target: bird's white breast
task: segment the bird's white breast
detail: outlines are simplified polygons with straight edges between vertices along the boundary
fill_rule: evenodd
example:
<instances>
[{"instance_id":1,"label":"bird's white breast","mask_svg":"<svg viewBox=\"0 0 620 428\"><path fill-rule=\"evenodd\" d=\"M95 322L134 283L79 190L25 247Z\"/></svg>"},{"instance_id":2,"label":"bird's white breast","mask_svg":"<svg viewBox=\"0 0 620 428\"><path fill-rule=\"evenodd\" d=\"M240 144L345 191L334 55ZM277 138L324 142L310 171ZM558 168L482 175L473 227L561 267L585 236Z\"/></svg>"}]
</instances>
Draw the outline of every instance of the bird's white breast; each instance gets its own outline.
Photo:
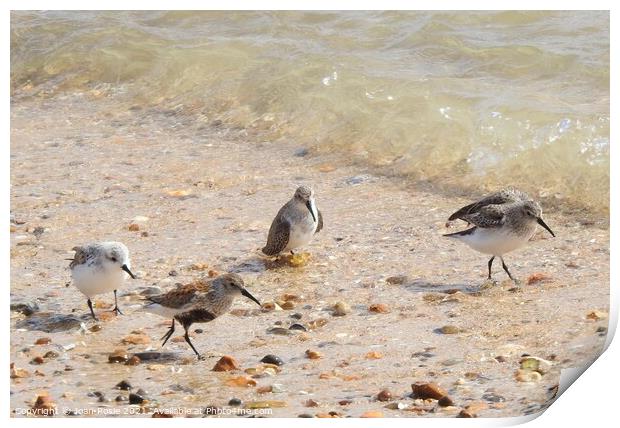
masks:
<instances>
[{"instance_id":1,"label":"bird's white breast","mask_svg":"<svg viewBox=\"0 0 620 428\"><path fill-rule=\"evenodd\" d=\"M97 269L92 265L85 264L76 266L72 270L72 277L74 285L84 294L88 297L100 294L111 292L120 288L125 280L127 274L119 268L110 270L106 269Z\"/></svg>"},{"instance_id":2,"label":"bird's white breast","mask_svg":"<svg viewBox=\"0 0 620 428\"><path fill-rule=\"evenodd\" d=\"M459 236L458 238L475 250L485 254L500 256L516 249L526 244L533 234L518 235L502 229L491 229L477 228L474 232L468 235Z\"/></svg>"}]
</instances>

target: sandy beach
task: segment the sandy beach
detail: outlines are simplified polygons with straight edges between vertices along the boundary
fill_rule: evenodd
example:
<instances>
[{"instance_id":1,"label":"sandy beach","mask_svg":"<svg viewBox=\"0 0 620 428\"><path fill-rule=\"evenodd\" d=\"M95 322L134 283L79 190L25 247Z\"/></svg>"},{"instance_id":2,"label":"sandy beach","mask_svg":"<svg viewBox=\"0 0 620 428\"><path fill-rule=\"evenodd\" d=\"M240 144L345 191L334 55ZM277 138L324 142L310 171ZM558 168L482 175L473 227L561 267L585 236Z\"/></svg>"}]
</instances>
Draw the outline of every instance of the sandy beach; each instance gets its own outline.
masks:
<instances>
[{"instance_id":1,"label":"sandy beach","mask_svg":"<svg viewBox=\"0 0 620 428\"><path fill-rule=\"evenodd\" d=\"M151 416L154 409L268 409L274 417L316 416L453 417L464 413L482 417L518 416L540 411L551 402L562 368L582 366L598 356L605 340L609 299L609 233L606 223L581 212L577 218L557 209L545 209L544 218L557 235L554 239L541 228L527 247L506 256L506 262L523 284L515 288L498 265L494 268L498 286L484 289L487 257L444 237L447 216L479 194L446 194L401 178L381 174L335 153L329 153L285 139L267 140L268 121L257 121L246 127L233 127L186 104L173 111L154 104L121 105L110 96L94 91L52 98L32 97L11 105L11 305L37 303L32 315L11 311L11 408L30 408L38 396L46 393L58 409L88 409L125 416ZM248 300L237 300L231 313L211 323L193 326L193 342L208 358L199 362L179 336L161 349L159 339L167 330L166 320L140 311L144 295L172 289L175 285L227 270L243 275L249 290L264 303L278 302L287 309L262 310ZM99 323L90 318L84 296L70 284L68 265L73 246L96 240L119 240L129 246L136 280L128 280L119 295L124 316L103 316ZM275 265L259 254L273 216L300 183L313 185L326 227L305 250L311 257L304 266ZM434 382L448 394L451 403L410 397L413 383ZM128 355L153 351L135 365L109 362L110 355L119 349ZM524 354L545 359L545 369L520 371ZM223 355L233 356L240 368L229 372L211 371ZM112 294L96 298L96 311L101 314L113 304ZM260 362L268 353L278 356L284 363L277 368ZM127 396L140 390L145 402L129 405ZM334 314L333 306L340 301L349 307L341 317ZM133 386L130 392L114 388L123 379ZM228 404L234 397L242 402L237 407Z\"/></svg>"}]
</instances>

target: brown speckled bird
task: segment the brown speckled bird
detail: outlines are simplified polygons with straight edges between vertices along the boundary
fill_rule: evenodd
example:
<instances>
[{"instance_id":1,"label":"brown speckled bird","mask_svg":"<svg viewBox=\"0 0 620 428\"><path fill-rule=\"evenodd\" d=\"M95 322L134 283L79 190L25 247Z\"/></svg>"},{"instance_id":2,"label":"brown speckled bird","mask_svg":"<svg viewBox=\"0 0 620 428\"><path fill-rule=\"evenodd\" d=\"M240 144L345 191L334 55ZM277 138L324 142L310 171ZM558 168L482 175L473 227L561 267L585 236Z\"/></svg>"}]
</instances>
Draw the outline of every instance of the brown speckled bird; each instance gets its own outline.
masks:
<instances>
[{"instance_id":1,"label":"brown speckled bird","mask_svg":"<svg viewBox=\"0 0 620 428\"><path fill-rule=\"evenodd\" d=\"M292 253L295 248L308 244L312 239L314 235L322 230L323 226L323 217L321 212L316 206L313 190L306 186L299 186L292 199L287 202L278 212L272 223L269 231L267 243L262 250L263 253L270 256L275 256L282 252L289 251Z\"/></svg>"},{"instance_id":2,"label":"brown speckled bird","mask_svg":"<svg viewBox=\"0 0 620 428\"><path fill-rule=\"evenodd\" d=\"M175 330L175 321L180 322L185 331L184 339L200 359L202 358L191 342L189 336L189 329L192 324L212 321L229 310L236 296L242 295L254 301L260 306L260 302L245 288L243 279L239 275L232 273L228 273L211 280L199 280L189 284L180 286L176 289L164 294L146 298L151 302L143 307L147 311L168 318L172 318L172 323L170 329L162 338L164 346Z\"/></svg>"}]
</instances>

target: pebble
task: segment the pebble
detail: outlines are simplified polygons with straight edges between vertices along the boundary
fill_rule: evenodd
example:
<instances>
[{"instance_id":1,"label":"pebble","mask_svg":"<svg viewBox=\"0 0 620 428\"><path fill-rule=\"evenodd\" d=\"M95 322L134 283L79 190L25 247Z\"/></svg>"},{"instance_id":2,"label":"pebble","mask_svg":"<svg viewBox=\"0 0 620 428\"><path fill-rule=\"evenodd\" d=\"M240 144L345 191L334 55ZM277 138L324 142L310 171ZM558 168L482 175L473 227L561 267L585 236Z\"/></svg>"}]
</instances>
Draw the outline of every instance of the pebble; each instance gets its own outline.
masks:
<instances>
[{"instance_id":1,"label":"pebble","mask_svg":"<svg viewBox=\"0 0 620 428\"><path fill-rule=\"evenodd\" d=\"M383 358L383 356L380 352L376 351L369 351L365 356L366 359L379 359Z\"/></svg>"},{"instance_id":2,"label":"pebble","mask_svg":"<svg viewBox=\"0 0 620 428\"><path fill-rule=\"evenodd\" d=\"M134 333L130 334L122 339L121 342L123 344L134 344L132 345L141 344L148 344L151 342L150 337L146 334L141 332L139 333Z\"/></svg>"},{"instance_id":3,"label":"pebble","mask_svg":"<svg viewBox=\"0 0 620 428\"><path fill-rule=\"evenodd\" d=\"M253 379L245 376L238 376L240 377L235 377L227 380L226 385L230 386L245 387L256 386L257 382Z\"/></svg>"},{"instance_id":4,"label":"pebble","mask_svg":"<svg viewBox=\"0 0 620 428\"><path fill-rule=\"evenodd\" d=\"M45 394L38 395L32 407L34 414L38 415L49 416L54 416L58 408L49 395L45 393Z\"/></svg>"},{"instance_id":5,"label":"pebble","mask_svg":"<svg viewBox=\"0 0 620 428\"><path fill-rule=\"evenodd\" d=\"M447 395L445 395L438 400L438 405L442 407L445 407L454 406L454 403L452 399Z\"/></svg>"},{"instance_id":6,"label":"pebble","mask_svg":"<svg viewBox=\"0 0 620 428\"><path fill-rule=\"evenodd\" d=\"M310 414L306 413L302 413L297 416L299 418L314 418L314 416Z\"/></svg>"},{"instance_id":7,"label":"pebble","mask_svg":"<svg viewBox=\"0 0 620 428\"><path fill-rule=\"evenodd\" d=\"M445 325L439 329L439 332L443 334L456 334L461 332L463 331L459 328L451 325Z\"/></svg>"},{"instance_id":8,"label":"pebble","mask_svg":"<svg viewBox=\"0 0 620 428\"><path fill-rule=\"evenodd\" d=\"M138 231L140 230L140 226L136 223L131 223L130 225L129 223L128 230L131 231Z\"/></svg>"},{"instance_id":9,"label":"pebble","mask_svg":"<svg viewBox=\"0 0 620 428\"><path fill-rule=\"evenodd\" d=\"M392 394L388 389L384 389L377 394L377 400L383 402L389 401L393 398Z\"/></svg>"},{"instance_id":10,"label":"pebble","mask_svg":"<svg viewBox=\"0 0 620 428\"><path fill-rule=\"evenodd\" d=\"M318 318L318 319L310 321L308 324L309 328L314 330L319 328L322 327L328 323L328 320L324 318Z\"/></svg>"},{"instance_id":11,"label":"pebble","mask_svg":"<svg viewBox=\"0 0 620 428\"><path fill-rule=\"evenodd\" d=\"M141 404L145 401L144 397L136 393L130 393L129 396L129 403L132 404Z\"/></svg>"},{"instance_id":12,"label":"pebble","mask_svg":"<svg viewBox=\"0 0 620 428\"><path fill-rule=\"evenodd\" d=\"M242 404L242 400L238 398L233 398L229 400L228 405L231 406L239 406Z\"/></svg>"},{"instance_id":13,"label":"pebble","mask_svg":"<svg viewBox=\"0 0 620 428\"><path fill-rule=\"evenodd\" d=\"M482 397L483 399L487 401L496 403L500 402L504 402L506 401L505 397L502 396L495 393L489 392L490 393L485 393Z\"/></svg>"},{"instance_id":14,"label":"pebble","mask_svg":"<svg viewBox=\"0 0 620 428\"><path fill-rule=\"evenodd\" d=\"M295 303L291 301L284 301L280 306L281 308L285 310L291 310L295 308Z\"/></svg>"},{"instance_id":15,"label":"pebble","mask_svg":"<svg viewBox=\"0 0 620 428\"><path fill-rule=\"evenodd\" d=\"M95 324L89 328L89 331L93 332L97 332L102 330L102 326L99 324Z\"/></svg>"},{"instance_id":16,"label":"pebble","mask_svg":"<svg viewBox=\"0 0 620 428\"><path fill-rule=\"evenodd\" d=\"M245 407L251 409L277 408L287 407L288 403L284 401L274 400L268 400L264 401L255 401L247 403Z\"/></svg>"},{"instance_id":17,"label":"pebble","mask_svg":"<svg viewBox=\"0 0 620 428\"><path fill-rule=\"evenodd\" d=\"M553 363L544 359L537 357L532 356L528 356L520 359L520 368L523 370L530 370L538 372L542 375L546 374L550 369L552 367Z\"/></svg>"},{"instance_id":18,"label":"pebble","mask_svg":"<svg viewBox=\"0 0 620 428\"><path fill-rule=\"evenodd\" d=\"M404 284L407 280L407 276L403 275L395 275L397 276L392 276L387 278L386 281L388 284L395 285L400 285Z\"/></svg>"},{"instance_id":19,"label":"pebble","mask_svg":"<svg viewBox=\"0 0 620 428\"><path fill-rule=\"evenodd\" d=\"M412 398L417 398L426 399L430 398L439 400L441 398L449 394L438 385L434 383L416 383L411 385L412 389Z\"/></svg>"},{"instance_id":20,"label":"pebble","mask_svg":"<svg viewBox=\"0 0 620 428\"><path fill-rule=\"evenodd\" d=\"M299 320L304 316L300 313L293 313L295 314L291 314L290 317L297 320Z\"/></svg>"},{"instance_id":21,"label":"pebble","mask_svg":"<svg viewBox=\"0 0 620 428\"><path fill-rule=\"evenodd\" d=\"M586 318L592 320L596 321L604 319L606 319L608 315L607 312L599 311L595 310L590 312L586 315Z\"/></svg>"},{"instance_id":22,"label":"pebble","mask_svg":"<svg viewBox=\"0 0 620 428\"><path fill-rule=\"evenodd\" d=\"M305 356L309 359L319 359L323 356L318 352L309 349L305 351Z\"/></svg>"},{"instance_id":23,"label":"pebble","mask_svg":"<svg viewBox=\"0 0 620 428\"><path fill-rule=\"evenodd\" d=\"M308 155L309 154L309 150L306 148L302 147L295 150L293 154L296 157L304 157Z\"/></svg>"},{"instance_id":24,"label":"pebble","mask_svg":"<svg viewBox=\"0 0 620 428\"><path fill-rule=\"evenodd\" d=\"M40 338L35 341L35 345L46 345L51 343L52 341L52 339L48 337L43 337L41 338Z\"/></svg>"},{"instance_id":25,"label":"pebble","mask_svg":"<svg viewBox=\"0 0 620 428\"><path fill-rule=\"evenodd\" d=\"M138 356L134 355L132 357L127 360L125 364L131 366L136 366L140 364L141 362L140 358Z\"/></svg>"},{"instance_id":26,"label":"pebble","mask_svg":"<svg viewBox=\"0 0 620 428\"><path fill-rule=\"evenodd\" d=\"M43 358L49 359L53 359L59 357L60 354L55 351L51 350L47 352L43 355Z\"/></svg>"},{"instance_id":27,"label":"pebble","mask_svg":"<svg viewBox=\"0 0 620 428\"><path fill-rule=\"evenodd\" d=\"M24 315L29 316L33 314L39 310L39 307L37 303L33 301L34 302L16 303L12 303L10 306L10 311L22 313Z\"/></svg>"},{"instance_id":28,"label":"pebble","mask_svg":"<svg viewBox=\"0 0 620 428\"><path fill-rule=\"evenodd\" d=\"M296 330L303 331L307 331L306 327L301 324L297 323L293 324L289 327L289 330Z\"/></svg>"},{"instance_id":29,"label":"pebble","mask_svg":"<svg viewBox=\"0 0 620 428\"><path fill-rule=\"evenodd\" d=\"M284 363L281 358L277 356L272 354L269 354L265 356L260 360L262 363L273 364L279 366L283 365Z\"/></svg>"},{"instance_id":30,"label":"pebble","mask_svg":"<svg viewBox=\"0 0 620 428\"><path fill-rule=\"evenodd\" d=\"M457 417L462 418L474 418L478 417L478 413L482 410L487 409L488 405L484 402L475 402L468 405L459 413Z\"/></svg>"},{"instance_id":31,"label":"pebble","mask_svg":"<svg viewBox=\"0 0 620 428\"><path fill-rule=\"evenodd\" d=\"M127 381L126 380L122 380L122 381L115 385L115 388L121 390L125 390L125 391L129 390L133 389L132 388L131 384Z\"/></svg>"},{"instance_id":32,"label":"pebble","mask_svg":"<svg viewBox=\"0 0 620 428\"><path fill-rule=\"evenodd\" d=\"M541 380L542 376L539 372L530 370L525 370L521 369L519 370L518 370L515 377L517 381L522 382L537 382Z\"/></svg>"},{"instance_id":33,"label":"pebble","mask_svg":"<svg viewBox=\"0 0 620 428\"><path fill-rule=\"evenodd\" d=\"M267 330L267 333L271 334L282 335L288 335L292 334L290 330L286 328L280 327L274 327Z\"/></svg>"},{"instance_id":34,"label":"pebble","mask_svg":"<svg viewBox=\"0 0 620 428\"><path fill-rule=\"evenodd\" d=\"M527 280L527 285L530 285L538 283L544 283L552 281L552 277L544 273L535 273L529 276Z\"/></svg>"},{"instance_id":35,"label":"pebble","mask_svg":"<svg viewBox=\"0 0 620 428\"><path fill-rule=\"evenodd\" d=\"M333 311L332 315L337 316L343 316L348 314L352 311L350 305L345 302L339 301L333 307Z\"/></svg>"},{"instance_id":36,"label":"pebble","mask_svg":"<svg viewBox=\"0 0 620 428\"><path fill-rule=\"evenodd\" d=\"M236 370L240 368L236 360L231 356L223 356L214 366L211 370L218 372Z\"/></svg>"},{"instance_id":37,"label":"pebble","mask_svg":"<svg viewBox=\"0 0 620 428\"><path fill-rule=\"evenodd\" d=\"M378 411L366 411L359 417L364 418L383 418L384 416L382 412Z\"/></svg>"},{"instance_id":38,"label":"pebble","mask_svg":"<svg viewBox=\"0 0 620 428\"><path fill-rule=\"evenodd\" d=\"M36 356L29 362L32 364L39 365L44 363L46 361L40 356Z\"/></svg>"},{"instance_id":39,"label":"pebble","mask_svg":"<svg viewBox=\"0 0 620 428\"><path fill-rule=\"evenodd\" d=\"M118 395L115 399L116 403L117 402L127 401L127 397L120 395Z\"/></svg>"},{"instance_id":40,"label":"pebble","mask_svg":"<svg viewBox=\"0 0 620 428\"><path fill-rule=\"evenodd\" d=\"M312 399L309 399L305 401L304 404L305 407L318 407L319 405L320 404L316 401Z\"/></svg>"},{"instance_id":41,"label":"pebble","mask_svg":"<svg viewBox=\"0 0 620 428\"><path fill-rule=\"evenodd\" d=\"M20 368L18 368L14 367L14 364L11 364L11 368L10 377L14 379L17 378L25 378L30 376L30 374L27 370Z\"/></svg>"},{"instance_id":42,"label":"pebble","mask_svg":"<svg viewBox=\"0 0 620 428\"><path fill-rule=\"evenodd\" d=\"M373 313L389 313L390 311L389 307L386 305L381 303L377 303L369 306L369 311Z\"/></svg>"},{"instance_id":43,"label":"pebble","mask_svg":"<svg viewBox=\"0 0 620 428\"><path fill-rule=\"evenodd\" d=\"M122 349L117 349L110 354L109 354L108 358L108 362L111 363L124 363L128 361L129 357L126 350Z\"/></svg>"}]
</instances>

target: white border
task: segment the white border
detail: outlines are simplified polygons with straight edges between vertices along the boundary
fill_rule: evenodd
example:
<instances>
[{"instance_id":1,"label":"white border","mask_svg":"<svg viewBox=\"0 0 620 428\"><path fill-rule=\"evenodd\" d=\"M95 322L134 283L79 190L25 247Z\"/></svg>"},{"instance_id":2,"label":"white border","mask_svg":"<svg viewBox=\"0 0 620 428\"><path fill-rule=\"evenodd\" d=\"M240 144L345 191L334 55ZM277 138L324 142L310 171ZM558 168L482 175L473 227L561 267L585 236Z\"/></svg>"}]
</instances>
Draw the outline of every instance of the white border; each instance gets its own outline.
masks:
<instances>
[{"instance_id":1,"label":"white border","mask_svg":"<svg viewBox=\"0 0 620 428\"><path fill-rule=\"evenodd\" d=\"M495 1L409 1L383 0L379 2L358 1L353 2L317 0L303 1L264 0L253 2L239 0L213 1L179 0L172 2L155 1L113 0L102 3L89 3L73 1L8 0L0 13L3 32L3 46L2 67L6 79L1 91L3 111L2 130L7 139L1 144L3 172L0 179L4 189L10 190L9 154L10 127L9 123L10 93L9 88L10 10L47 9L84 9L95 10L104 8L115 10L175 9L254 10L286 9L323 10L383 10L387 9L444 10L494 10L499 9L530 10L611 10L611 46L616 47L615 12L611 1L552 2L547 0ZM551 424L572 426L576 425L607 426L616 414L617 380L619 376L618 364L620 352L617 340L609 345L617 325L618 311L618 296L617 267L611 262L611 277L612 291L609 332L606 344L609 348L588 370L587 374L581 377L540 417L529 423L534 427L545 427ZM381 420L345 419L331 419L328 423L337 426L375 426L387 423L392 425L409 426L413 423L428 426L487 426L510 425L525 422L533 417L520 418L486 419L467 420L463 419L417 419L414 423L410 418ZM9 418L9 391L5 390L4 400L0 400L2 413L11 425L24 426L35 423L46 426L62 424L69 427L84 425L84 420L80 418L46 419L21 419ZM6 224L0 229L3 245L1 251L5 267L0 274L7 293L9 292L9 232ZM7 322L3 325L3 338L4 350L1 354L0 367L9 368L9 309L6 300L0 310ZM617 225L618 200L612 184L611 201L611 255L615 255L618 240ZM275 427L287 425L292 421L280 418L252 419L234 418L234 424L248 424ZM231 419L186 419L174 418L174 424L225 426L231 423ZM611 52L611 94L617 94L617 55ZM324 422L317 419L296 419L295 424L301 426L315 426ZM611 109L612 123L610 141L614 141L614 129L618 119L617 110L612 102ZM10 198L10 191L1 199L3 211L8 221ZM111 420L101 418L88 421L96 426L107 426ZM136 422L130 419L115 419L114 424L128 425ZM611 172L611 183L618 183L619 175L612 167ZM617 165L616 149L611 148L611 165ZM5 384L8 390L11 382L6 371ZM152 420L152 424L167 424L164 420Z\"/></svg>"}]
</instances>

